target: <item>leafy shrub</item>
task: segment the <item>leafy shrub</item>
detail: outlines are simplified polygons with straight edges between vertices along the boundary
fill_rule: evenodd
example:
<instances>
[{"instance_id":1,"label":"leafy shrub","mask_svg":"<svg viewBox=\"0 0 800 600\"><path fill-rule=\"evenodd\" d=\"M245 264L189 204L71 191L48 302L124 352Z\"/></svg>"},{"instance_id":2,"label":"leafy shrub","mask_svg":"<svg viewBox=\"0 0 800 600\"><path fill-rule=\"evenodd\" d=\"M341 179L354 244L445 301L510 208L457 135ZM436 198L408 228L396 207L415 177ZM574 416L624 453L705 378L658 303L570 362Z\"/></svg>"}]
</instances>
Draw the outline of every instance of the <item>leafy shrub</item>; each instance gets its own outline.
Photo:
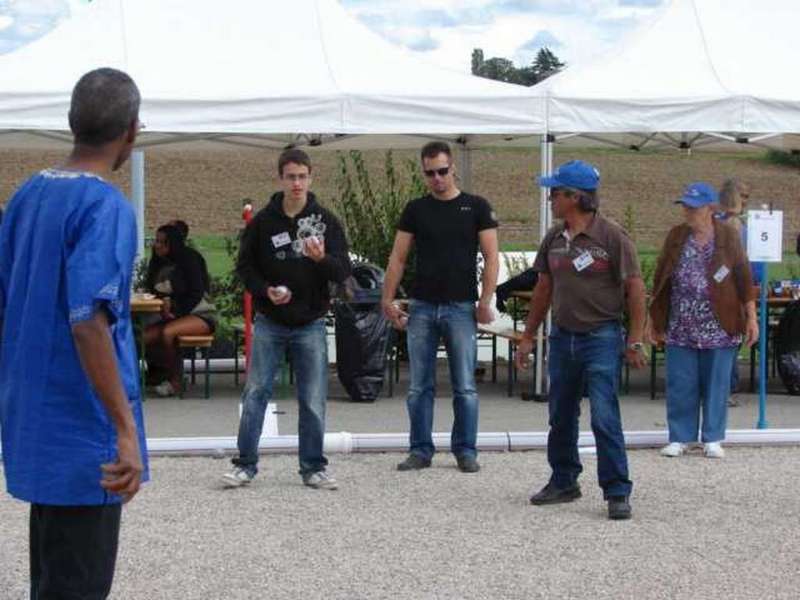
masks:
<instances>
[{"instance_id":1,"label":"leafy shrub","mask_svg":"<svg viewBox=\"0 0 800 600\"><path fill-rule=\"evenodd\" d=\"M406 204L412 199L423 195L427 192L414 160L408 160L401 172L396 168L392 152L388 150L385 156L383 178L377 181L366 165L362 153L356 149L346 153L338 153L338 172L336 180L338 193L331 203L331 207L340 219L348 239L351 252L363 260L385 269L393 246L396 225ZM408 258L402 284L407 285L413 277L414 259L413 255Z\"/></svg>"},{"instance_id":2,"label":"leafy shrub","mask_svg":"<svg viewBox=\"0 0 800 600\"><path fill-rule=\"evenodd\" d=\"M800 168L800 152L794 151L788 151L790 152L774 149L768 149L766 153L766 161L772 164L787 166L798 168Z\"/></svg>"}]
</instances>

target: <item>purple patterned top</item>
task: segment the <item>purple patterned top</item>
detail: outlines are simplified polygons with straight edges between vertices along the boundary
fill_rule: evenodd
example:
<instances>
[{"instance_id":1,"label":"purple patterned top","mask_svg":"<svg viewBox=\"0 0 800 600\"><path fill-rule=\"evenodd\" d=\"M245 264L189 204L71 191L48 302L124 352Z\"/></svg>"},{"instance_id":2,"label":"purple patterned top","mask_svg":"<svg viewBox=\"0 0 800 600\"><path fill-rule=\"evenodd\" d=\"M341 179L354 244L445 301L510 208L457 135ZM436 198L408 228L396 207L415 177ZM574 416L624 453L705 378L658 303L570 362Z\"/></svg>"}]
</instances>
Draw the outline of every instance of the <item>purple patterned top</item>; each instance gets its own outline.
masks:
<instances>
[{"instance_id":1,"label":"purple patterned top","mask_svg":"<svg viewBox=\"0 0 800 600\"><path fill-rule=\"evenodd\" d=\"M713 239L704 246L700 246L690 234L671 278L671 291L669 320L666 335L666 344L699 349L711 349L738 346L741 342L741 335L732 336L723 330L714 313L711 303L707 272L710 267L714 246Z\"/></svg>"}]
</instances>

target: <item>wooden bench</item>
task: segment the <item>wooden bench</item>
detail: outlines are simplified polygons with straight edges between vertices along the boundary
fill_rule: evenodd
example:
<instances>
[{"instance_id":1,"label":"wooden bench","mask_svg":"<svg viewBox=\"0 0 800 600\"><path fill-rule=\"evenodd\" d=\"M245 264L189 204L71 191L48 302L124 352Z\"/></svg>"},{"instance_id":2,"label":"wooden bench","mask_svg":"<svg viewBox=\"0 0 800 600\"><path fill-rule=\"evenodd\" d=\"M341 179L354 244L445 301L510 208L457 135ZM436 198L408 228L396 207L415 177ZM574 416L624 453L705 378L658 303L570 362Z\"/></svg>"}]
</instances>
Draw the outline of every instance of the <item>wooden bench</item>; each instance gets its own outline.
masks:
<instances>
[{"instance_id":1,"label":"wooden bench","mask_svg":"<svg viewBox=\"0 0 800 600\"><path fill-rule=\"evenodd\" d=\"M184 335L177 338L178 347L181 352L181 358L179 362L181 369L181 376L182 388L184 388L183 379L183 355L187 350L191 351L190 355L191 365L191 383L195 385L196 371L195 365L196 355L196 351L200 349L205 361L205 377L204 396L207 400L210 396L210 365L209 352L214 340L214 335L193 335L195 336ZM181 397L185 390L181 388Z\"/></svg>"},{"instance_id":2,"label":"wooden bench","mask_svg":"<svg viewBox=\"0 0 800 600\"><path fill-rule=\"evenodd\" d=\"M516 374L516 369L514 363L514 356L515 350L522 338L523 332L510 328L499 327L489 324L478 324L477 329L479 335L490 336L493 338L492 358L493 366L493 371L496 367L496 349L495 340L498 338L507 340L508 344L508 363L507 386L507 393L509 397L513 396L513 386ZM536 373L534 368L533 377L533 383L535 387L535 381ZM534 343L533 352L536 353L536 337Z\"/></svg>"}]
</instances>

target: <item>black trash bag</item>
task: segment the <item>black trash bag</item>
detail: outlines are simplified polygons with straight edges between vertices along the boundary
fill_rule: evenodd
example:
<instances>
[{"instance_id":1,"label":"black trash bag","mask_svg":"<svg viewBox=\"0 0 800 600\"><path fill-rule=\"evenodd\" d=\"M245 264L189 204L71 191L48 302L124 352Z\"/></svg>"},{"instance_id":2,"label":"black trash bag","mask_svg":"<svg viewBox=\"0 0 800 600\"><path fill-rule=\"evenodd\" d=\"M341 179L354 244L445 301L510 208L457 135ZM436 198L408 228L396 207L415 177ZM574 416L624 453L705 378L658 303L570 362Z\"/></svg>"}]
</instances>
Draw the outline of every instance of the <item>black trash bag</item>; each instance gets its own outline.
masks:
<instances>
[{"instance_id":1,"label":"black trash bag","mask_svg":"<svg viewBox=\"0 0 800 600\"><path fill-rule=\"evenodd\" d=\"M779 374L788 392L793 395L800 395L800 302L795 301L787 306L779 322L774 342Z\"/></svg>"},{"instance_id":2,"label":"black trash bag","mask_svg":"<svg viewBox=\"0 0 800 600\"><path fill-rule=\"evenodd\" d=\"M387 350L392 332L390 323L383 313L380 304L384 273L380 268L369 264L354 265L351 278L347 283L349 301L338 300L334 305L335 328L337 359L337 373L340 381L353 401L358 402L374 402L382 389L386 367Z\"/></svg>"}]
</instances>

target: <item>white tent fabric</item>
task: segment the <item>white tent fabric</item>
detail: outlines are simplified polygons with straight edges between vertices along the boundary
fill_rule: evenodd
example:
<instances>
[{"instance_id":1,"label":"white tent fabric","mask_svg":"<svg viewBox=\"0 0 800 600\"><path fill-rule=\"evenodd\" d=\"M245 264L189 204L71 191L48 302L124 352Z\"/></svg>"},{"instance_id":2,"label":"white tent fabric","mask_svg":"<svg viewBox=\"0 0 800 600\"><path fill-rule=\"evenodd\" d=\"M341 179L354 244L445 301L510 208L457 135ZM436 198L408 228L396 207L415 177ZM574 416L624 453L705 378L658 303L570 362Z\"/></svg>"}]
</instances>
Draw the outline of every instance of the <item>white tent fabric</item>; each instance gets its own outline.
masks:
<instances>
[{"instance_id":1,"label":"white tent fabric","mask_svg":"<svg viewBox=\"0 0 800 600\"><path fill-rule=\"evenodd\" d=\"M0 130L65 130L70 90L81 74L100 65L125 69L137 81L143 96L142 118L151 132L251 134L322 133L329 134L396 133L457 134L529 134L544 131L544 125L526 88L495 82L431 65L380 38L350 16L335 0L295 0L291 2L248 0L227 3L214 0L97 0L83 7L73 7L73 15L45 37L0 58Z\"/></svg>"},{"instance_id":2,"label":"white tent fabric","mask_svg":"<svg viewBox=\"0 0 800 600\"><path fill-rule=\"evenodd\" d=\"M537 99L546 101L548 131L553 132L592 132L596 133L651 132L800 133L800 78L794 76L800 43L796 30L800 17L800 2L790 0L673 0L646 26L639 29L612 51L590 62L572 67L532 88L531 93Z\"/></svg>"}]
</instances>

